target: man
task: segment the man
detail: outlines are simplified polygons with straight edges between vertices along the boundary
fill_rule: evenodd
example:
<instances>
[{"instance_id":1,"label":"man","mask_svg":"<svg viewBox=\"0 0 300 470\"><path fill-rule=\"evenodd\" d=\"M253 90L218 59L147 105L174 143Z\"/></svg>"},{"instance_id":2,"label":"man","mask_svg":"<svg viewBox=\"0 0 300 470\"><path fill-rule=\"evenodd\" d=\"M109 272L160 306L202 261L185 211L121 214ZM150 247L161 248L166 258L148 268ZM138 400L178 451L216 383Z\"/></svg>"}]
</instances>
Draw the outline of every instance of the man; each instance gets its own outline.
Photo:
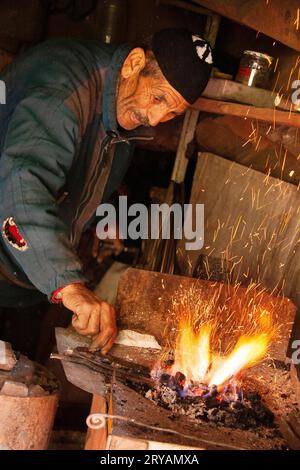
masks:
<instances>
[{"instance_id":1,"label":"man","mask_svg":"<svg viewBox=\"0 0 300 470\"><path fill-rule=\"evenodd\" d=\"M93 41L65 40L48 41L30 50L9 67L0 78L5 81L7 90L6 105L0 107L0 189L1 193L0 218L2 229L0 252L0 305L16 304L22 299L32 302L46 294L51 302L60 302L73 312L72 324L80 334L93 336L91 347L106 354L113 344L116 334L116 321L113 307L97 298L85 285L85 280L76 251L82 232L95 213L97 207L118 185L128 166L131 144L137 136L131 132L140 126L155 126L182 113L200 96L208 81L212 65L211 49L206 41L182 29L166 29L154 35L151 50L147 51L139 47L102 45Z\"/></svg>"}]
</instances>

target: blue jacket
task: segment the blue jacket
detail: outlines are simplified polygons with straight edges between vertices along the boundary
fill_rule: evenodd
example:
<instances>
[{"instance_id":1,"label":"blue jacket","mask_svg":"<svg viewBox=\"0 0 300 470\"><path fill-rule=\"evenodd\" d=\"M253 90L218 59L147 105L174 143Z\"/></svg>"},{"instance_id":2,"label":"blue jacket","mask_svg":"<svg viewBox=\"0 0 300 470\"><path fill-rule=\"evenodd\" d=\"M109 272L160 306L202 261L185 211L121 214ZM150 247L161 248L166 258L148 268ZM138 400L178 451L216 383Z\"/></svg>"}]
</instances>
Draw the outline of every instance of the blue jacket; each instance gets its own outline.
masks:
<instances>
[{"instance_id":1,"label":"blue jacket","mask_svg":"<svg viewBox=\"0 0 300 470\"><path fill-rule=\"evenodd\" d=\"M122 65L131 48L127 45L119 46L103 45L95 41L70 40L47 41L31 49L5 70L0 77L7 85L6 105L0 105L0 221L2 228L0 251L0 263L3 269L18 282L34 287L51 298L51 294L57 289L72 282L85 280L76 251L82 231L93 216L97 207L119 184L128 166L131 152L130 140L135 136L120 134L116 121L115 104L118 76Z\"/></svg>"}]
</instances>

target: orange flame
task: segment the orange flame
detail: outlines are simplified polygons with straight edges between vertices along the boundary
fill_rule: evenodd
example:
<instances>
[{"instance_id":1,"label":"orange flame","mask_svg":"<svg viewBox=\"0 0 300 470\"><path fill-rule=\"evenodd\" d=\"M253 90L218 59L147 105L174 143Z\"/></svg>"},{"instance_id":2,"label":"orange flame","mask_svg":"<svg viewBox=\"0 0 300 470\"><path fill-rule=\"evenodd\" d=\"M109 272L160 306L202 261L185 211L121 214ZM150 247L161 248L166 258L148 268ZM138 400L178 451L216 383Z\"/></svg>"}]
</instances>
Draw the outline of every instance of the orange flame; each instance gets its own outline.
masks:
<instances>
[{"instance_id":1,"label":"orange flame","mask_svg":"<svg viewBox=\"0 0 300 470\"><path fill-rule=\"evenodd\" d=\"M209 386L216 385L222 385L232 377L237 375L242 370L252 366L253 365L264 357L267 351L269 343L268 334L261 334L251 337L246 337L242 336L238 341L232 352L215 368L213 366L212 372L210 375Z\"/></svg>"},{"instance_id":2,"label":"orange flame","mask_svg":"<svg viewBox=\"0 0 300 470\"><path fill-rule=\"evenodd\" d=\"M186 375L185 376L195 380L203 380L207 372L211 362L210 345L210 341L211 325L204 325L197 335L190 324L186 325L184 320L180 324L180 333L178 336L174 365L171 370L175 373L179 370Z\"/></svg>"},{"instance_id":3,"label":"orange flame","mask_svg":"<svg viewBox=\"0 0 300 470\"><path fill-rule=\"evenodd\" d=\"M251 334L240 336L235 345L227 356L223 356L213 353L211 348L212 336L214 336L214 327L211 323L204 324L196 333L194 330L190 320L186 318L181 320L176 345L174 365L172 367L172 375L179 371L186 376L187 382L194 381L204 383L210 386L215 385L220 386L224 384L234 376L236 376L243 370L252 366L265 357L271 342L273 335L270 319L269 312L262 311L260 321L257 325L256 331L252 331Z\"/></svg>"}]
</instances>

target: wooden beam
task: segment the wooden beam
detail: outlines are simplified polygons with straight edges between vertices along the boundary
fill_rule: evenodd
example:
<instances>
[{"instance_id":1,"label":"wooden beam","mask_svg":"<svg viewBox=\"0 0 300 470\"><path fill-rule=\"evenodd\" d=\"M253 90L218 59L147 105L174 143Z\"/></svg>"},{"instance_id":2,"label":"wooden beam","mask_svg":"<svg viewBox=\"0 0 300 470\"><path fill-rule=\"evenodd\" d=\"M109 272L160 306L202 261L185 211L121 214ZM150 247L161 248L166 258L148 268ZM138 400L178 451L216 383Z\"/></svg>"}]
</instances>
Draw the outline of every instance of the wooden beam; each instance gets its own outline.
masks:
<instances>
[{"instance_id":1,"label":"wooden beam","mask_svg":"<svg viewBox=\"0 0 300 470\"><path fill-rule=\"evenodd\" d=\"M272 123L274 125L286 125L300 128L300 114L273 109L263 108L228 102L203 98L199 98L193 107L198 110L204 112L236 116L246 118L255 119Z\"/></svg>"},{"instance_id":2,"label":"wooden beam","mask_svg":"<svg viewBox=\"0 0 300 470\"><path fill-rule=\"evenodd\" d=\"M300 51L300 21L298 9L299 9L299 0L271 0L267 1L257 0L194 0L194 2L212 10L221 15L227 17L232 20L247 26L281 42L291 48Z\"/></svg>"},{"instance_id":3,"label":"wooden beam","mask_svg":"<svg viewBox=\"0 0 300 470\"><path fill-rule=\"evenodd\" d=\"M201 96L205 98L250 105L265 108L271 108L275 107L275 102L280 101L276 105L276 109L291 111L296 110L292 102L285 98L279 99L278 93L269 90L245 85L236 81L232 80L217 78L210 78L206 87Z\"/></svg>"},{"instance_id":4,"label":"wooden beam","mask_svg":"<svg viewBox=\"0 0 300 470\"><path fill-rule=\"evenodd\" d=\"M107 431L106 427L98 429L92 429L88 428L85 446L85 450L106 450L107 436ZM90 414L97 413L106 413L107 409L107 406L105 398L99 395L94 394L91 407Z\"/></svg>"}]
</instances>

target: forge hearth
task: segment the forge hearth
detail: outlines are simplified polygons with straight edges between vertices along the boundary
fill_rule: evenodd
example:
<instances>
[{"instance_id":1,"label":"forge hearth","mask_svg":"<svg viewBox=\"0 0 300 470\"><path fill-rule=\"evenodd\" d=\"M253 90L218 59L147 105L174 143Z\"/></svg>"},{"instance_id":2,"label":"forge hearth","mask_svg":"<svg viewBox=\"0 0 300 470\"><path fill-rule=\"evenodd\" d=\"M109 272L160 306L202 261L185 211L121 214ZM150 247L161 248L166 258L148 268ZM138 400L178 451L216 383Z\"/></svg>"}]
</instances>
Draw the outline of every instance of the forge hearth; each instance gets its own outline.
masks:
<instances>
[{"instance_id":1,"label":"forge hearth","mask_svg":"<svg viewBox=\"0 0 300 470\"><path fill-rule=\"evenodd\" d=\"M297 401L290 375L290 364L286 357L286 353L296 310L292 302L285 298L273 296L262 290L258 291L253 286L248 289L211 282L132 269L128 269L121 277L118 289L118 304L119 328L134 330L143 334L153 334L163 349L157 350L117 345L112 348L111 356L131 364L137 372L141 366L143 373L136 382L131 370L129 375L118 373L118 361L111 365L110 375L105 377L94 370L90 372L81 365L72 374L72 383L93 393L106 394L109 405L108 432L108 449L160 449L170 445L206 449L289 449L289 443L281 432L289 416L298 414ZM185 294L191 290L196 300L191 309L204 314L201 320L193 324L197 332L203 332L202 327L209 325L210 354L198 378L196 370L188 368L193 362L190 355L186 362L175 352L178 345L178 332L181 328L182 298L190 298ZM250 343L258 338L267 349L247 363L240 347ZM220 376L218 384L213 382L225 357L229 364L238 351L242 366ZM71 342L71 336L67 335L63 343L57 336L59 352L82 345L82 336ZM69 368L74 364L63 363L67 376L71 375ZM233 320L228 328L227 321ZM186 315L186 302L183 309Z\"/></svg>"},{"instance_id":2,"label":"forge hearth","mask_svg":"<svg viewBox=\"0 0 300 470\"><path fill-rule=\"evenodd\" d=\"M222 392L218 391L218 386L209 387L204 384L196 384L190 388L189 393L184 394L183 389L177 382L176 377L170 376L166 377L167 374L163 374L155 388L150 389L145 393L145 397L151 400L159 406L163 406L171 411L176 415L184 415L193 420L211 423L220 426L224 426L239 429L247 429L270 428L274 427L274 415L266 406L263 402L260 394L256 392L254 386L252 391L247 389L244 393L242 387L234 383L229 383Z\"/></svg>"},{"instance_id":3,"label":"forge hearth","mask_svg":"<svg viewBox=\"0 0 300 470\"><path fill-rule=\"evenodd\" d=\"M120 280L118 294L120 317L120 326L153 334L163 347L161 358L150 366L156 385L152 387L127 383L140 397L148 422L154 411L153 406L167 414L167 422L180 420L177 429L192 423L198 431L200 441L210 435L216 448L228 445L245 448L288 448L287 443L279 430L280 423L288 415L297 411L297 402L290 379L290 366L286 360L286 352L295 314L295 306L287 298L272 296L252 285L248 289L218 283L129 269ZM197 350L206 357L206 364L197 362ZM202 377L195 377L194 363L202 371ZM194 311L198 315L196 322L190 321ZM240 363L228 369L234 358ZM115 404L119 414L122 408L119 401ZM162 441L167 442L171 438L166 434L164 438L160 435ZM190 325L196 326L198 340ZM182 439L180 443L188 444L189 439ZM227 375L222 372L225 366L229 371ZM126 405L126 413L134 415ZM210 341L212 350L205 350ZM124 425L113 423L118 429ZM217 386L213 381L218 377ZM182 324L183 316L187 320Z\"/></svg>"},{"instance_id":4,"label":"forge hearth","mask_svg":"<svg viewBox=\"0 0 300 470\"><path fill-rule=\"evenodd\" d=\"M212 401L206 402L204 408L201 403L201 397L179 397L178 393L170 395L170 389L165 391L165 403L153 397L153 390L147 385L136 384L128 381L126 385L112 379L110 399L110 414L118 416L123 416L127 421L121 421L114 419L109 420L110 436L110 442L127 442L128 448L132 450L133 442L158 442L167 444L208 449L289 449L289 443L281 433L282 425L288 415L294 415L298 412L294 390L290 379L289 366L279 361L272 361L268 360L248 371L247 378L243 382L244 391L243 395L244 402L232 401L227 406L218 404ZM128 361L137 362L152 370L157 359L150 350L144 351L140 357L137 351L131 352L129 348L119 347L113 350L116 355L125 356ZM143 422L144 426L134 424Z\"/></svg>"}]
</instances>

